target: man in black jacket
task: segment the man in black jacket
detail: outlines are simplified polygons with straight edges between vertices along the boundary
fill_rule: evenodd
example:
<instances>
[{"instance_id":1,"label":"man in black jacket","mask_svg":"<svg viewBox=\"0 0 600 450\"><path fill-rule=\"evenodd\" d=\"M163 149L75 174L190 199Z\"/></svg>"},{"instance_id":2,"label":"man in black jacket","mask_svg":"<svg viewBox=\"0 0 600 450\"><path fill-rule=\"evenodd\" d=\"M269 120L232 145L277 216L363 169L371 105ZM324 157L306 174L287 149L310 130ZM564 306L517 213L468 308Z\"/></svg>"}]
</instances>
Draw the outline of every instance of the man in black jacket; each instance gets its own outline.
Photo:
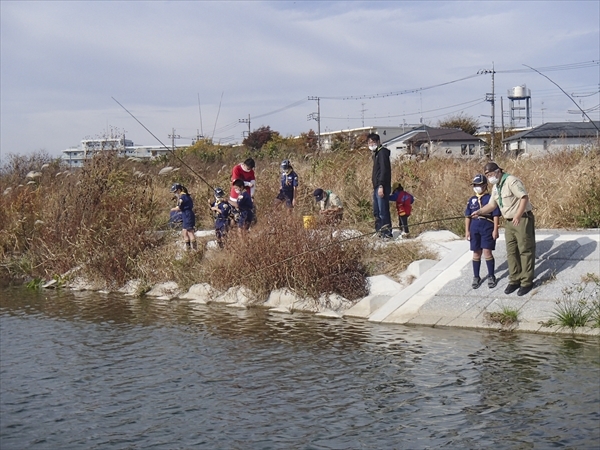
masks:
<instances>
[{"instance_id":1,"label":"man in black jacket","mask_svg":"<svg viewBox=\"0 0 600 450\"><path fill-rule=\"evenodd\" d=\"M375 229L381 238L388 239L392 237L392 228L389 204L389 197L391 190L391 174L390 151L385 147L381 146L379 134L372 133L367 136L367 144L373 155L373 169L372 173L373 195L373 212L375 219Z\"/></svg>"}]
</instances>

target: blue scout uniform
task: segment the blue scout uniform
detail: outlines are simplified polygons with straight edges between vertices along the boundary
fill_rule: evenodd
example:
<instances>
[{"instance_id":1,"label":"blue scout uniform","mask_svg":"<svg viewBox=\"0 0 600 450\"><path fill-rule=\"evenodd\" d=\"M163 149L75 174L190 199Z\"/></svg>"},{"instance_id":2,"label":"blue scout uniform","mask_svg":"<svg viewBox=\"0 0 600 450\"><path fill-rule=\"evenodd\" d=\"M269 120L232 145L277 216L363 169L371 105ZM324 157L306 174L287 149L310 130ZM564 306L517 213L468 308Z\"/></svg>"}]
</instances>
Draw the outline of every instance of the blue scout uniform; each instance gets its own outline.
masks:
<instances>
[{"instance_id":1,"label":"blue scout uniform","mask_svg":"<svg viewBox=\"0 0 600 450\"><path fill-rule=\"evenodd\" d=\"M211 208L216 206L218 210L215 214L215 231L225 232L227 231L227 227L232 209L231 205L225 201L220 202L216 202L211 203Z\"/></svg>"},{"instance_id":2,"label":"blue scout uniform","mask_svg":"<svg viewBox=\"0 0 600 450\"><path fill-rule=\"evenodd\" d=\"M473 251L484 249L495 250L496 240L491 236L494 229L494 223L491 217L480 217L478 218L471 218L470 225L470 250ZM479 196L475 195L470 198L465 209L465 216L471 216L473 212L477 211L487 204L491 198L489 192ZM492 218L501 215L499 208L497 206L491 214Z\"/></svg>"},{"instance_id":3,"label":"blue scout uniform","mask_svg":"<svg viewBox=\"0 0 600 450\"><path fill-rule=\"evenodd\" d=\"M282 201L285 200L288 207L292 207L292 202L294 195L294 188L298 186L298 176L293 170L288 174L284 172L281 176L281 188L279 193L277 199Z\"/></svg>"},{"instance_id":4,"label":"blue scout uniform","mask_svg":"<svg viewBox=\"0 0 600 450\"><path fill-rule=\"evenodd\" d=\"M194 230L195 226L195 215L193 210L193 206L194 208L192 197L188 194L182 193L179 198L178 203L178 207L181 211L182 215L182 228L186 230Z\"/></svg>"},{"instance_id":5,"label":"blue scout uniform","mask_svg":"<svg viewBox=\"0 0 600 450\"><path fill-rule=\"evenodd\" d=\"M237 201L239 213L239 217L237 223L239 228L243 228L248 229L250 226L253 219L253 202L251 196L248 192L245 191L238 195Z\"/></svg>"}]
</instances>

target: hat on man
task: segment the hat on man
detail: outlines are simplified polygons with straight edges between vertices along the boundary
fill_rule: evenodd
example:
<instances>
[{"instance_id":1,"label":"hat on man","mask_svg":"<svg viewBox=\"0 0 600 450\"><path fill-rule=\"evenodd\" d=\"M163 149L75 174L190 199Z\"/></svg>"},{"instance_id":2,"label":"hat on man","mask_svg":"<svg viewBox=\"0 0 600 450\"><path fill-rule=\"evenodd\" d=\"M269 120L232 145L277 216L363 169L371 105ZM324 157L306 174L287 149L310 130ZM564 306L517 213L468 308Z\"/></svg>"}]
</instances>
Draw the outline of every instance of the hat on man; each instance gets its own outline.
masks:
<instances>
[{"instance_id":1,"label":"hat on man","mask_svg":"<svg viewBox=\"0 0 600 450\"><path fill-rule=\"evenodd\" d=\"M484 168L484 173L486 174L490 172L493 172L499 170L503 170L494 162L490 162L486 164Z\"/></svg>"},{"instance_id":2,"label":"hat on man","mask_svg":"<svg viewBox=\"0 0 600 450\"><path fill-rule=\"evenodd\" d=\"M322 201L325 194L325 192L321 188L317 189L313 192L313 196L315 197L315 201L318 202Z\"/></svg>"},{"instance_id":3,"label":"hat on man","mask_svg":"<svg viewBox=\"0 0 600 450\"><path fill-rule=\"evenodd\" d=\"M472 185L478 185L487 184L487 179L484 175L480 174L478 174L473 178L472 183Z\"/></svg>"}]
</instances>

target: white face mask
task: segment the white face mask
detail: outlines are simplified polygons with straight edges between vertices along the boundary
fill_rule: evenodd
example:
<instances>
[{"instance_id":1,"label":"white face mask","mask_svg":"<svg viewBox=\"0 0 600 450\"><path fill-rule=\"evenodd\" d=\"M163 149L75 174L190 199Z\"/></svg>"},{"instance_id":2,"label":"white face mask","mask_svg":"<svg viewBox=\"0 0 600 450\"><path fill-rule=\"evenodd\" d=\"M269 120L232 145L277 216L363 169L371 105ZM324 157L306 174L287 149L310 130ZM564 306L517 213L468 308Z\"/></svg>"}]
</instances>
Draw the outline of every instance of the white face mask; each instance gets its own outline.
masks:
<instances>
[{"instance_id":1,"label":"white face mask","mask_svg":"<svg viewBox=\"0 0 600 450\"><path fill-rule=\"evenodd\" d=\"M493 177L489 177L488 180L490 183L494 185L498 183L499 180L498 179L496 176L491 176Z\"/></svg>"},{"instance_id":2,"label":"white face mask","mask_svg":"<svg viewBox=\"0 0 600 450\"><path fill-rule=\"evenodd\" d=\"M483 192L483 188L478 186L475 186L473 189L476 194L481 194Z\"/></svg>"},{"instance_id":3,"label":"white face mask","mask_svg":"<svg viewBox=\"0 0 600 450\"><path fill-rule=\"evenodd\" d=\"M378 146L375 144L371 144L367 147L371 150L369 151L374 151L376 150Z\"/></svg>"}]
</instances>

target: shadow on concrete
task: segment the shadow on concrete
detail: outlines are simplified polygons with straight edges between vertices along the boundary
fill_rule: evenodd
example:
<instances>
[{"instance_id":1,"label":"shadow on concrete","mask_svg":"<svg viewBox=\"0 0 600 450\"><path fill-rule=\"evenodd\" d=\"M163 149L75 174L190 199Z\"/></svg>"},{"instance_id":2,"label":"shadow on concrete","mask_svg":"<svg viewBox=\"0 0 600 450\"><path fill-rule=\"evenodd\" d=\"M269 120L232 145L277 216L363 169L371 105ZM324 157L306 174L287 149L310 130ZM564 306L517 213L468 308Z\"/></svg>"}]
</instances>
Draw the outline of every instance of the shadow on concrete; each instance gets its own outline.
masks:
<instances>
[{"instance_id":1,"label":"shadow on concrete","mask_svg":"<svg viewBox=\"0 0 600 450\"><path fill-rule=\"evenodd\" d=\"M550 238L536 242L536 268L535 266L536 279L535 286L556 278L557 274L566 270L575 268L577 264L584 260L590 255L597 251L598 243L588 238L584 237L576 240L566 241L556 246L556 239L559 235L554 235Z\"/></svg>"}]
</instances>

